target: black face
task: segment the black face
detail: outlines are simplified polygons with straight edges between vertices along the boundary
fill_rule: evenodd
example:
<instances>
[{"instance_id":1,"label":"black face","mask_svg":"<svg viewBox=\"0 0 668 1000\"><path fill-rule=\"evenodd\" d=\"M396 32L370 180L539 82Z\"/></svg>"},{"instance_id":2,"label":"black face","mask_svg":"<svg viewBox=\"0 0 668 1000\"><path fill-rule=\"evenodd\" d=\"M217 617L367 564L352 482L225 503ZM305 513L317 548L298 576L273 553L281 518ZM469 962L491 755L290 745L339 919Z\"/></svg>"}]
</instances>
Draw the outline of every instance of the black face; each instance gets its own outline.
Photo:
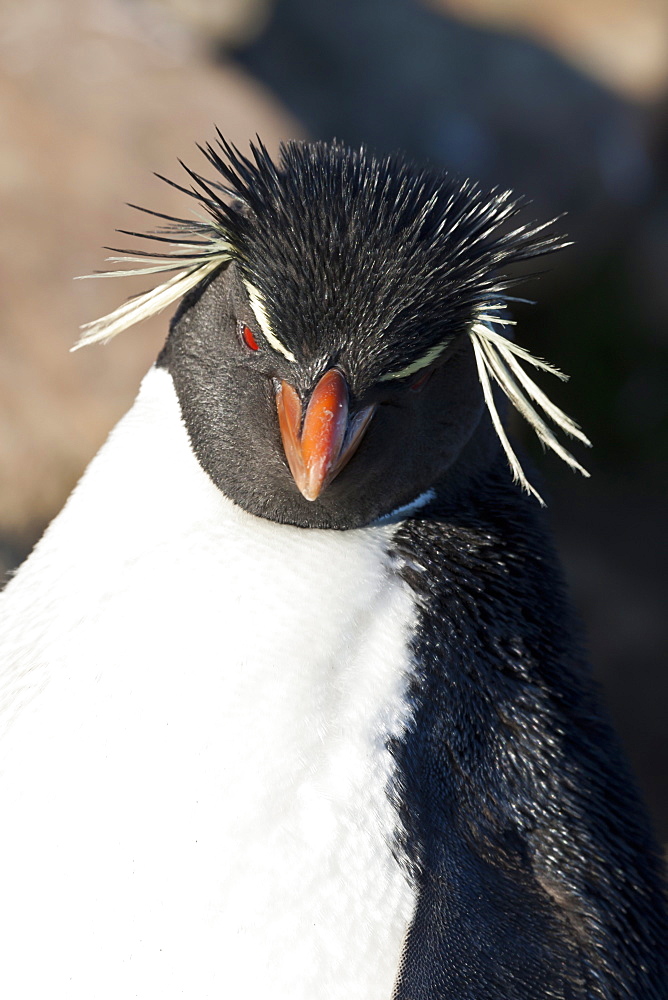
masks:
<instances>
[{"instance_id":1,"label":"black face","mask_svg":"<svg viewBox=\"0 0 668 1000\"><path fill-rule=\"evenodd\" d=\"M376 357L367 366L354 331L347 337L327 326L327 310L323 307L321 336L314 330L311 343L293 362L268 343L255 315L237 264L232 263L183 301L158 364L168 369L173 379L190 439L200 464L223 493L247 511L275 521L306 527L346 529L360 527L409 503L453 469L482 418L483 400L471 347L467 336L455 336L435 362L402 379L387 378ZM349 386L351 419L363 406L378 404L356 453L313 502L302 496L288 467L277 416L276 391L282 380L293 387L305 405L320 377L335 365ZM288 332L274 326L273 331L283 344L289 342ZM397 336L380 328L376 336Z\"/></svg>"}]
</instances>

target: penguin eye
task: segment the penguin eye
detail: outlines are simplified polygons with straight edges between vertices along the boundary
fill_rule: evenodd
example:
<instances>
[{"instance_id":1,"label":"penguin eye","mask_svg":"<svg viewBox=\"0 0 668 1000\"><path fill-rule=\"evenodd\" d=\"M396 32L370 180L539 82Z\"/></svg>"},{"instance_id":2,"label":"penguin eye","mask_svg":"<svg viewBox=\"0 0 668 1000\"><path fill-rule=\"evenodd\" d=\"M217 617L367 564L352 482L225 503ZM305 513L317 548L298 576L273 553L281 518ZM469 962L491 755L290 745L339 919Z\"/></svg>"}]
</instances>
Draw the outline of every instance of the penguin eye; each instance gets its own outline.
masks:
<instances>
[{"instance_id":1,"label":"penguin eye","mask_svg":"<svg viewBox=\"0 0 668 1000\"><path fill-rule=\"evenodd\" d=\"M434 373L435 367L433 365L422 371L414 381L410 383L409 387L412 392L419 392L426 385Z\"/></svg>"},{"instance_id":2,"label":"penguin eye","mask_svg":"<svg viewBox=\"0 0 668 1000\"><path fill-rule=\"evenodd\" d=\"M241 325L241 337L246 346L253 351L259 351L259 345L251 329L246 325Z\"/></svg>"}]
</instances>

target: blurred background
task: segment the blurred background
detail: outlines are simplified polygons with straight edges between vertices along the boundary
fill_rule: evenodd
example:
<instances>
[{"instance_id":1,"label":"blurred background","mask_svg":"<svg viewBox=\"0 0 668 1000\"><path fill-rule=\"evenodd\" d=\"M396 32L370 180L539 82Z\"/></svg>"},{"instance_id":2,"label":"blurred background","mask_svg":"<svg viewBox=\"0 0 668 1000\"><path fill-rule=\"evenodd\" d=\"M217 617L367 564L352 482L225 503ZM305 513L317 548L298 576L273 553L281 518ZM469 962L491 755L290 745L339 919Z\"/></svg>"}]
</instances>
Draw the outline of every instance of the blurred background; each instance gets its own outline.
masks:
<instances>
[{"instance_id":1,"label":"blurred background","mask_svg":"<svg viewBox=\"0 0 668 1000\"><path fill-rule=\"evenodd\" d=\"M59 507L111 427L128 406L164 338L168 316L159 317L106 346L68 354L81 323L96 318L146 286L109 280L73 282L72 277L103 267L103 245L129 245L113 230L147 225L124 201L183 215L186 199L151 176L154 170L181 181L177 157L199 169L204 165L194 143L212 139L215 125L242 149L257 132L273 152L282 138L305 137L365 142L381 153L402 148L417 158L532 198L530 215L541 220L567 213L559 225L576 243L550 262L550 271L521 290L539 304L517 308L521 343L571 374L570 384L548 386L554 399L581 422L596 446L590 454L575 450L594 475L582 482L526 439L551 495L549 511L577 606L586 624L592 661L664 841L668 836L668 613L666 505L668 468L668 0L303 0L2 0L0 25L0 577L21 561Z\"/></svg>"}]
</instances>

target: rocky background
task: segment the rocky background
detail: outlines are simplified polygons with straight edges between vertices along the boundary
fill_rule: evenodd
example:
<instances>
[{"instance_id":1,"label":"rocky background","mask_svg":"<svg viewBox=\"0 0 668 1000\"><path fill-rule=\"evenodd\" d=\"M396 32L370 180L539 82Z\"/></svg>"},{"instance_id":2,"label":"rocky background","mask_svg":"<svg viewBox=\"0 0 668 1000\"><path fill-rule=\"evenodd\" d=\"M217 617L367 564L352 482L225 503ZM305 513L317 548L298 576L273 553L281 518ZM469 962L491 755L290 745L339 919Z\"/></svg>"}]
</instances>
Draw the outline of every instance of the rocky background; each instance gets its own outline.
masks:
<instances>
[{"instance_id":1,"label":"rocky background","mask_svg":"<svg viewBox=\"0 0 668 1000\"><path fill-rule=\"evenodd\" d=\"M68 354L79 324L103 314L145 283L71 280L104 265L102 246L128 243L113 230L146 226L125 200L181 215L184 198L151 176L153 170L180 180L177 158L202 165L193 143L213 138L214 125L242 148L257 132L273 151L281 139L306 136L368 143L381 153L402 147L417 158L524 193L534 201L530 213L541 219L567 213L560 225L577 243L552 261L548 273L522 290L540 304L518 308L522 343L573 375L567 387L549 386L556 400L581 421L596 446L585 458L594 478L579 482L552 458L535 455L552 495L551 514L577 604L587 625L592 659L662 835L668 838L668 670L666 493L668 476L668 4L660 0L373 0L3 0L0 21L0 576L23 559L133 395L164 337L167 317L157 318L105 347Z\"/></svg>"}]
</instances>

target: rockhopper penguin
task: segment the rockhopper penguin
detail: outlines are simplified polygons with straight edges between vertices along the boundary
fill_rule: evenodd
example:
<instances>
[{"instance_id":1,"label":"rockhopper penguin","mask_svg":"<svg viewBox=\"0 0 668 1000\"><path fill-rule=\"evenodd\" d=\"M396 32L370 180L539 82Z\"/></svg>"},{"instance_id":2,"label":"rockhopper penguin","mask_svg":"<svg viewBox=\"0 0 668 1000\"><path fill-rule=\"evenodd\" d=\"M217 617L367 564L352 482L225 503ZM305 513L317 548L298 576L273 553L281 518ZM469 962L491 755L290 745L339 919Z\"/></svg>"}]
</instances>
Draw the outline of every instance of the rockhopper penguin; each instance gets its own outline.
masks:
<instances>
[{"instance_id":1,"label":"rockhopper penguin","mask_svg":"<svg viewBox=\"0 0 668 1000\"><path fill-rule=\"evenodd\" d=\"M7 1000L157 1000L666 1000L666 910L658 855L628 770L594 692L534 491L506 435L502 404L507 396L549 446L576 467L545 421L583 440L582 432L539 389L527 369L551 369L508 338L509 264L547 253L561 243L544 227L512 224L519 202L395 157L382 159L338 145L288 143L276 165L261 144L245 157L222 141L205 149L215 179L189 172L199 214L195 221L162 217L154 255L130 254L128 271L170 272L165 282L88 327L83 342L106 339L184 295L164 348L137 399L0 601L2 679L0 777L0 991Z\"/></svg>"}]
</instances>

